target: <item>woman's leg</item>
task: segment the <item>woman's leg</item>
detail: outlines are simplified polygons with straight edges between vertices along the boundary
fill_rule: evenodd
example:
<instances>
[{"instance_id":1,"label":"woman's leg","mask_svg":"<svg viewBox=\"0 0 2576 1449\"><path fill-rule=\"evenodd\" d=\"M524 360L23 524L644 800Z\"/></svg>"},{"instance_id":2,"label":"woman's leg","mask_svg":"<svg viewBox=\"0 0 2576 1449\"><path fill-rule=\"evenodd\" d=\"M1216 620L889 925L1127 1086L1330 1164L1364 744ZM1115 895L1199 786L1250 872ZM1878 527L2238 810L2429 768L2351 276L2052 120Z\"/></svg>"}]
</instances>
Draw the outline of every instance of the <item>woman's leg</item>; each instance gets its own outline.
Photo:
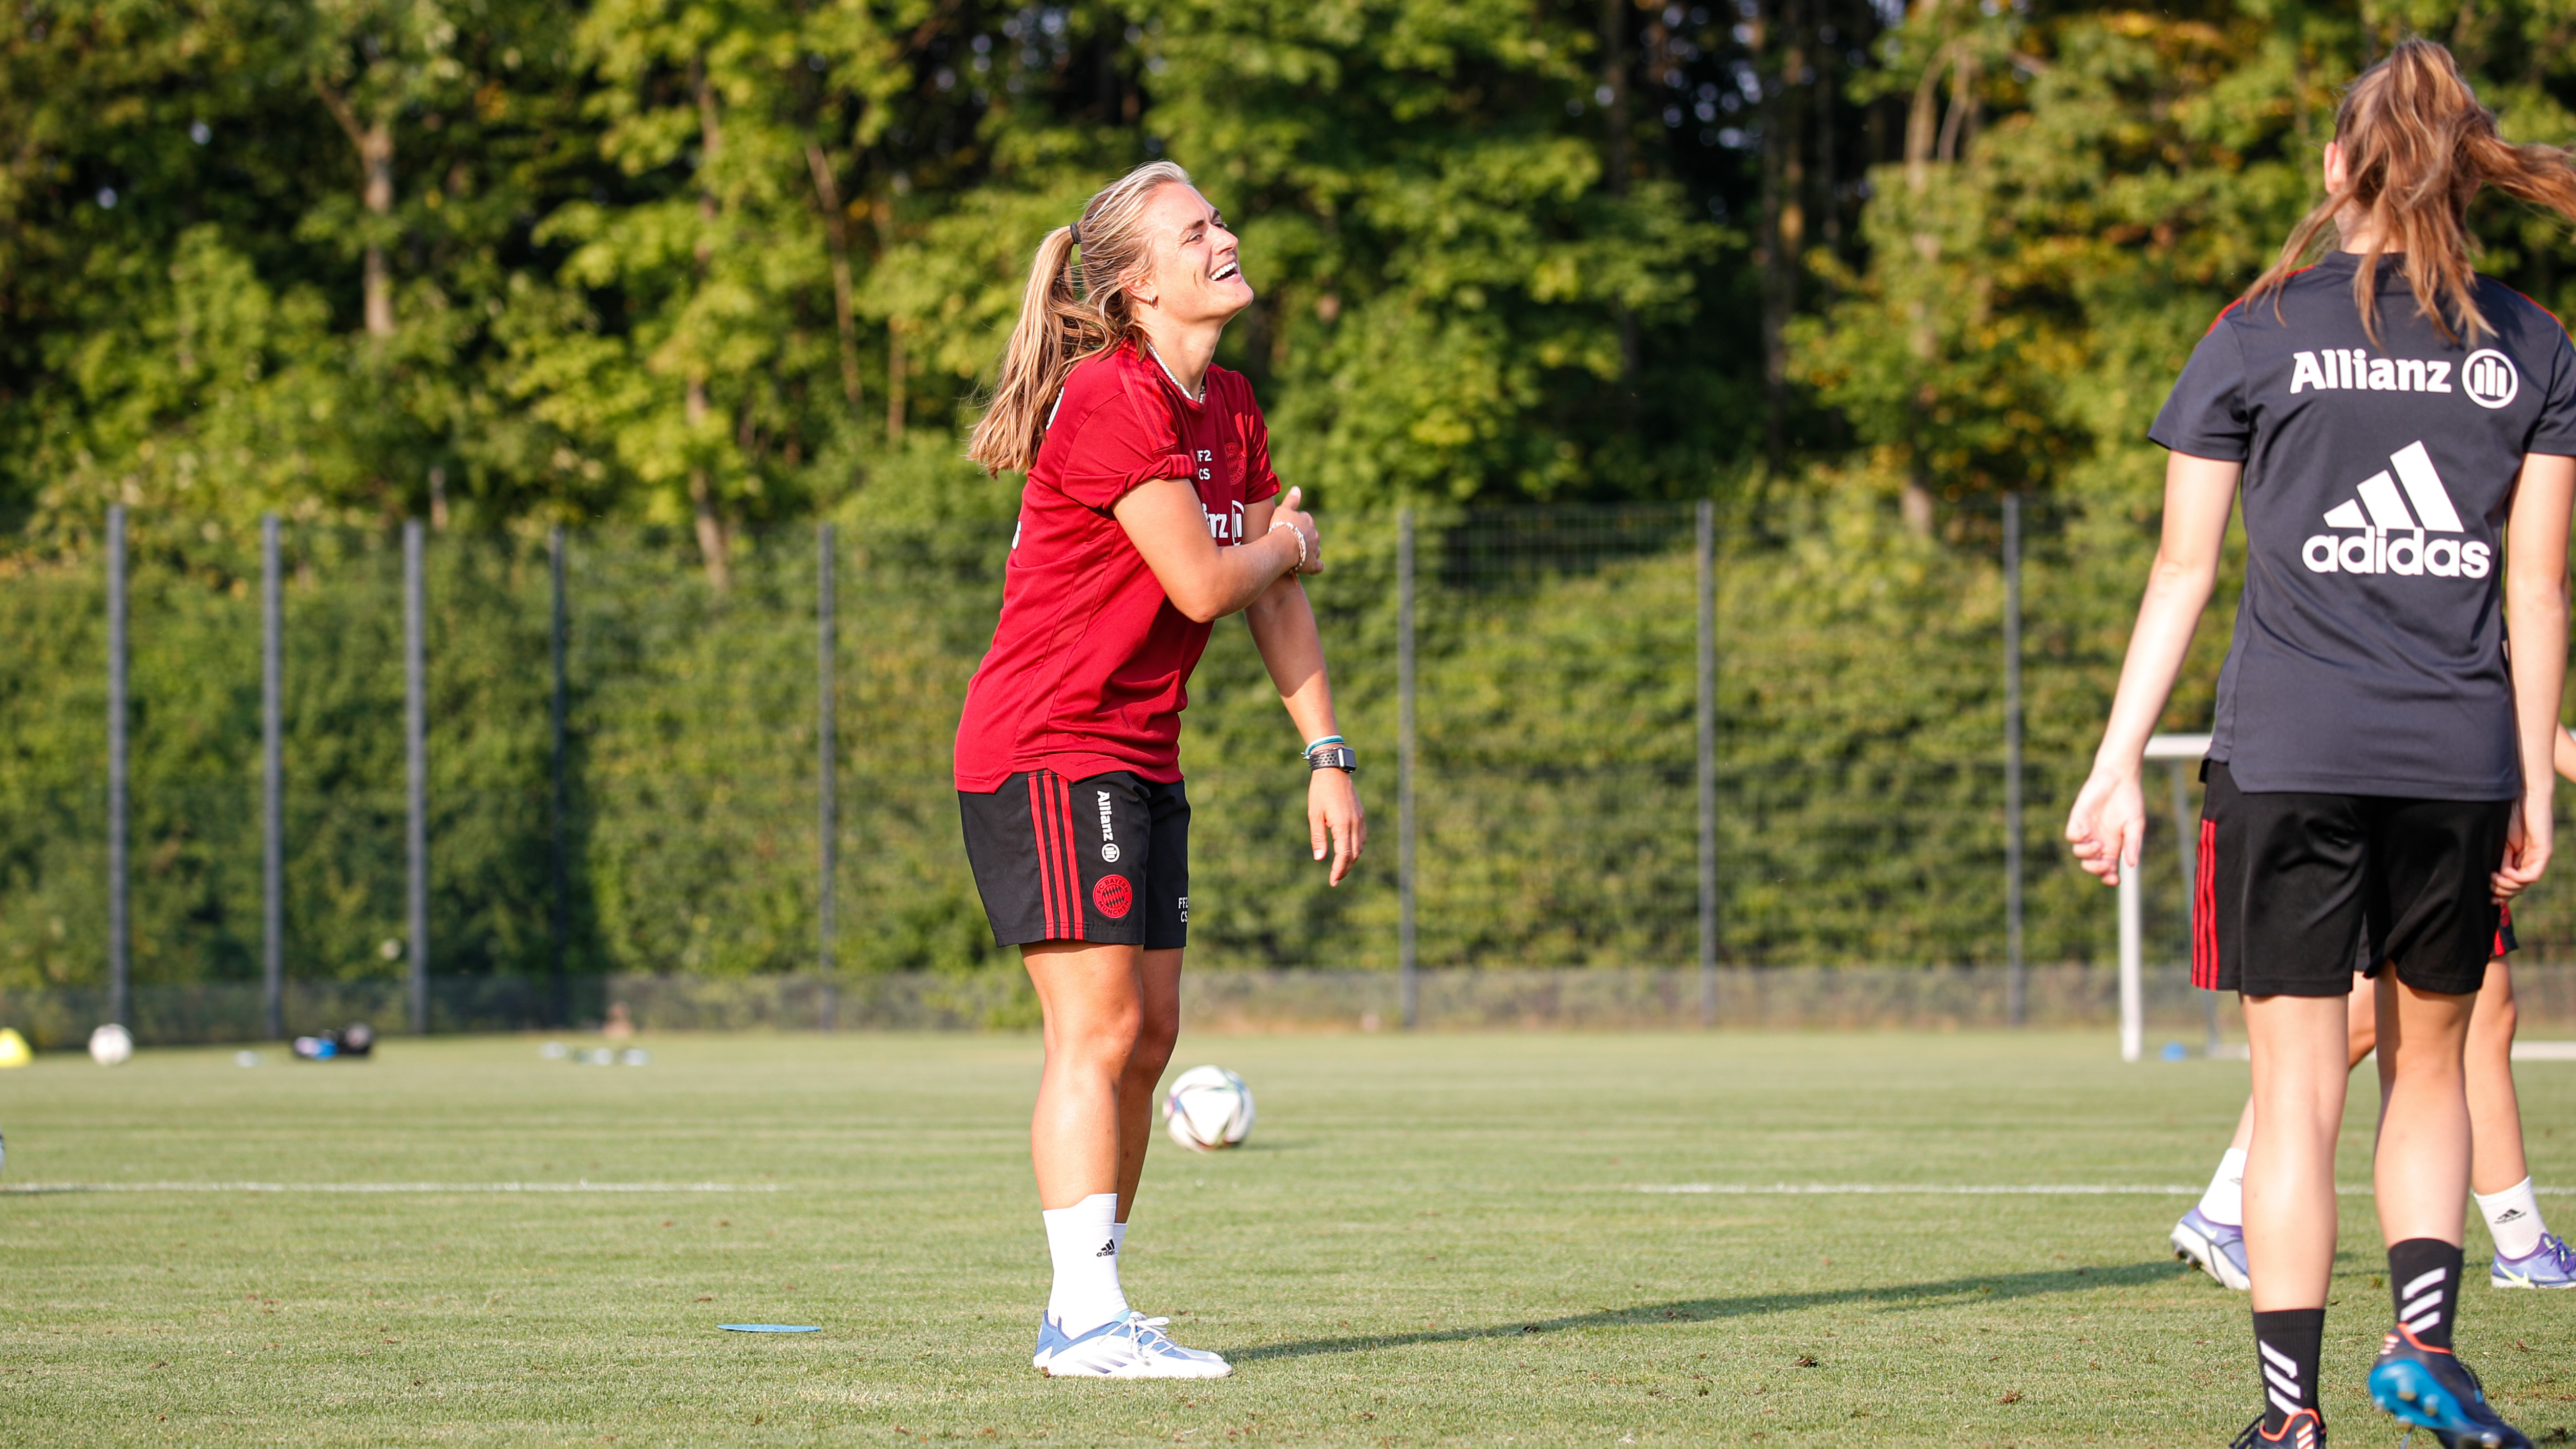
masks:
<instances>
[{"instance_id":1,"label":"woman's leg","mask_svg":"<svg viewBox=\"0 0 2576 1449\"><path fill-rule=\"evenodd\" d=\"M2518 1103L2511 1067L2511 1049L2517 1026L2517 1012L2507 958L2500 956L2490 962L2469 1023L2464 1062L2467 1101L2473 1144L2471 1179L2473 1190L2485 1196L2503 1193L2524 1182L2528 1175Z\"/></svg>"},{"instance_id":2,"label":"woman's leg","mask_svg":"<svg viewBox=\"0 0 2576 1449\"><path fill-rule=\"evenodd\" d=\"M1142 1029L1141 951L1137 947L1057 941L1023 946L1023 958L1042 1005L1045 1060L1031 1126L1031 1151L1053 1271L1046 1318L1061 1340L1041 1334L1039 1364L1053 1374L1075 1339L1118 1362L1082 1365L1091 1372L1115 1370L1128 1356L1124 1344L1092 1343L1085 1336L1130 1317L1118 1274L1121 1083Z\"/></svg>"},{"instance_id":3,"label":"woman's leg","mask_svg":"<svg viewBox=\"0 0 2576 1449\"><path fill-rule=\"evenodd\" d=\"M2347 1070L2356 1066L2374 1050L2376 1042L2376 1020L2374 998L2368 990L2368 979L2357 975L2353 992L2347 999ZM2254 1113L2250 1094L2230 1144L2230 1151L2247 1152L2252 1142ZM2482 995L2480 1010L2485 1010L2485 999Z\"/></svg>"},{"instance_id":4,"label":"woman's leg","mask_svg":"<svg viewBox=\"0 0 2576 1449\"><path fill-rule=\"evenodd\" d=\"M2457 1246L2462 1241L2465 1204L2469 1189L2471 1126L2464 1077L2464 1055L2475 996L2420 992L2385 972L2377 983L2382 1109L2374 1167L2375 1195L2385 1242L2432 1239Z\"/></svg>"},{"instance_id":5,"label":"woman's leg","mask_svg":"<svg viewBox=\"0 0 2576 1449\"><path fill-rule=\"evenodd\" d=\"M1138 947L1057 941L1023 946L1023 958L1042 1006L1045 1059L1031 1129L1031 1151L1042 1209L1067 1208L1097 1194L1121 1192L1120 1088L1139 1041L1144 1018L1141 953Z\"/></svg>"},{"instance_id":6,"label":"woman's leg","mask_svg":"<svg viewBox=\"0 0 2576 1449\"><path fill-rule=\"evenodd\" d=\"M2245 1235L2256 1312L2324 1308L2336 1242L2335 1149L2349 1076L2347 1004L2339 998L2278 995L2244 998L2251 1058L2253 1125L2244 1190Z\"/></svg>"},{"instance_id":7,"label":"woman's leg","mask_svg":"<svg viewBox=\"0 0 2576 1449\"><path fill-rule=\"evenodd\" d=\"M2473 1149L2471 1169L2472 1190L2496 1248L2489 1282L2498 1287L2564 1288L2576 1286L2576 1255L2550 1235L2529 1174L2510 1057L2519 1017L2507 958L2501 955L2490 961L2469 1027L2464 1064Z\"/></svg>"},{"instance_id":8,"label":"woman's leg","mask_svg":"<svg viewBox=\"0 0 2576 1449\"><path fill-rule=\"evenodd\" d=\"M1119 1195L1118 1222L1125 1223L1133 1209L1156 1114L1156 1089L1173 1053L1179 1027L1179 985L1183 954L1182 950L1143 950L1140 974L1140 1027L1120 1079L1118 1091L1119 1164L1116 1189Z\"/></svg>"}]
</instances>

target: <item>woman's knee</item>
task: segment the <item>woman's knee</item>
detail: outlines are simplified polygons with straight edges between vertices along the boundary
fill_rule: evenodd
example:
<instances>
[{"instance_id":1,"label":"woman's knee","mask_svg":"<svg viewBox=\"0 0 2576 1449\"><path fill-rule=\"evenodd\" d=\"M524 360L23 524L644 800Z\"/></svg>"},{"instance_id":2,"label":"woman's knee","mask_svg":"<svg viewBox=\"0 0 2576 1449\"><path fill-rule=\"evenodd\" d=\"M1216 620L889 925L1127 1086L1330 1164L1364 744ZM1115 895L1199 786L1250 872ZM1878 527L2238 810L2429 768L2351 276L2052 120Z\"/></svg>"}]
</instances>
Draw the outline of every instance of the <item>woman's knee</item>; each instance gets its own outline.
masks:
<instances>
[{"instance_id":1,"label":"woman's knee","mask_svg":"<svg viewBox=\"0 0 2576 1449\"><path fill-rule=\"evenodd\" d=\"M2510 990L2496 995L2481 997L2470 1026L2472 1043L2501 1044L2509 1048L2518 1028L2518 1007Z\"/></svg>"},{"instance_id":2,"label":"woman's knee","mask_svg":"<svg viewBox=\"0 0 2576 1449\"><path fill-rule=\"evenodd\" d=\"M1178 1012L1147 1009L1141 1013L1139 1028L1130 1056L1131 1070L1137 1074L1158 1078L1171 1059L1175 1049L1179 1032Z\"/></svg>"},{"instance_id":3,"label":"woman's knee","mask_svg":"<svg viewBox=\"0 0 2576 1449\"><path fill-rule=\"evenodd\" d=\"M1060 1054L1070 1061L1081 1061L1119 1072L1136 1051L1143 1033L1143 1010L1133 999L1122 1002L1102 1002L1077 1012L1061 1012L1047 1024L1050 1056Z\"/></svg>"}]
</instances>

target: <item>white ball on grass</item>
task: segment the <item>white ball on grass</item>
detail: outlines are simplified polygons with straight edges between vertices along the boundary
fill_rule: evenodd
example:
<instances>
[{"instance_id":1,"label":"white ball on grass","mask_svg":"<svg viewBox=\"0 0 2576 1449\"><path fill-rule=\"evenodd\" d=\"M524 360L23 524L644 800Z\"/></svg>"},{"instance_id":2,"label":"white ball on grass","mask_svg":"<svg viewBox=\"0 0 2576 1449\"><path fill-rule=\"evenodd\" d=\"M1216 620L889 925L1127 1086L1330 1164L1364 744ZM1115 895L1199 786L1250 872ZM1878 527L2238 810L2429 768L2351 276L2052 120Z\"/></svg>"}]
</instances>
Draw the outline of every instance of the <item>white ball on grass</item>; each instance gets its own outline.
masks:
<instances>
[{"instance_id":1,"label":"white ball on grass","mask_svg":"<svg viewBox=\"0 0 2576 1449\"><path fill-rule=\"evenodd\" d=\"M111 1023L96 1028L89 1039L89 1053L100 1066L113 1067L127 1062L133 1055L134 1045L131 1035L123 1026Z\"/></svg>"},{"instance_id":2,"label":"white ball on grass","mask_svg":"<svg viewBox=\"0 0 2576 1449\"><path fill-rule=\"evenodd\" d=\"M1188 1070L1173 1082L1163 1107L1169 1133L1179 1144L1197 1151L1223 1150L1243 1143L1254 1124L1256 1113L1253 1095L1240 1076L1219 1066L1205 1065Z\"/></svg>"}]
</instances>

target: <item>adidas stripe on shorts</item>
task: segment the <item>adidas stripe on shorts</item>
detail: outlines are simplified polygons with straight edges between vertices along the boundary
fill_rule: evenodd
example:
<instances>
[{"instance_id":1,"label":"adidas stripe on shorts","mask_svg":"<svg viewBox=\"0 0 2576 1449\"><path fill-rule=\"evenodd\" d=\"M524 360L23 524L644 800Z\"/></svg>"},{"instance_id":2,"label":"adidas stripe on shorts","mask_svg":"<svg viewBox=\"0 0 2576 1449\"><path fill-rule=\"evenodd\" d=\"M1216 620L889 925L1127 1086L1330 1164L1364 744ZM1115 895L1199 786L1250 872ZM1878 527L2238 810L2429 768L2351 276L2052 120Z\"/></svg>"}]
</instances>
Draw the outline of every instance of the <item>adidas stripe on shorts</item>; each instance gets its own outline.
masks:
<instances>
[{"instance_id":1,"label":"adidas stripe on shorts","mask_svg":"<svg viewBox=\"0 0 2576 1449\"><path fill-rule=\"evenodd\" d=\"M1016 772L992 793L958 792L967 854L997 944L1008 946L1056 940L1129 945L1155 950L1184 948L1188 914L1188 836L1190 809L1182 782L1151 782L1125 770L1072 781L1050 770Z\"/></svg>"},{"instance_id":2,"label":"adidas stripe on shorts","mask_svg":"<svg viewBox=\"0 0 2576 1449\"><path fill-rule=\"evenodd\" d=\"M2379 796L2238 791L2226 764L2210 760L2195 887L2193 984L2252 995L2344 996L2364 944L2407 985L2432 993L2469 994L2480 990L2488 960L2510 948L2509 924L2490 892L2489 877L2501 861L2514 802L2427 800Z\"/></svg>"}]
</instances>

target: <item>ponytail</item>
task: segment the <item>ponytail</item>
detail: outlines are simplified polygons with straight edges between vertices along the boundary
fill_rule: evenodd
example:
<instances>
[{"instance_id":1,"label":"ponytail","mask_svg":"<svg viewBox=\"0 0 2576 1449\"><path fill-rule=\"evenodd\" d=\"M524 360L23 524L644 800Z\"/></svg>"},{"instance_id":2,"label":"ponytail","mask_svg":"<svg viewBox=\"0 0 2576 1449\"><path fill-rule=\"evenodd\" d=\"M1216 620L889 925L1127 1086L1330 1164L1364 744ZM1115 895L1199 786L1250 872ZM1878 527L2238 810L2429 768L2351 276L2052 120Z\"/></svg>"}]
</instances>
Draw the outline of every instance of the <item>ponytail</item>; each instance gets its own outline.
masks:
<instances>
[{"instance_id":1,"label":"ponytail","mask_svg":"<svg viewBox=\"0 0 2576 1449\"><path fill-rule=\"evenodd\" d=\"M1026 471L1035 461L1053 407L1069 373L1079 363L1140 334L1126 288L1146 262L1143 212L1153 193L1165 184L1190 184L1186 171L1172 162L1154 162L1134 170L1092 197L1076 226L1054 228L1039 244L991 398L971 437L967 454L992 474Z\"/></svg>"},{"instance_id":2,"label":"ponytail","mask_svg":"<svg viewBox=\"0 0 2576 1449\"><path fill-rule=\"evenodd\" d=\"M2300 266L2319 236L2349 208L2366 216L2372 240L2354 276L2354 297L2367 335L2377 343L2376 273L2382 256L2394 247L2419 309L2447 339L2478 341L2492 330L2476 303L2475 244L2466 226L2466 209L2482 187L2490 186L2576 222L2576 170L2567 151L2543 145L2511 145L2499 136L2495 114L2480 104L2445 47L2419 38L2407 40L2353 83L2337 109L2335 137L2346 160L2346 183L2314 207L2293 231L2274 264L2247 291L2249 301L2278 290Z\"/></svg>"}]
</instances>

